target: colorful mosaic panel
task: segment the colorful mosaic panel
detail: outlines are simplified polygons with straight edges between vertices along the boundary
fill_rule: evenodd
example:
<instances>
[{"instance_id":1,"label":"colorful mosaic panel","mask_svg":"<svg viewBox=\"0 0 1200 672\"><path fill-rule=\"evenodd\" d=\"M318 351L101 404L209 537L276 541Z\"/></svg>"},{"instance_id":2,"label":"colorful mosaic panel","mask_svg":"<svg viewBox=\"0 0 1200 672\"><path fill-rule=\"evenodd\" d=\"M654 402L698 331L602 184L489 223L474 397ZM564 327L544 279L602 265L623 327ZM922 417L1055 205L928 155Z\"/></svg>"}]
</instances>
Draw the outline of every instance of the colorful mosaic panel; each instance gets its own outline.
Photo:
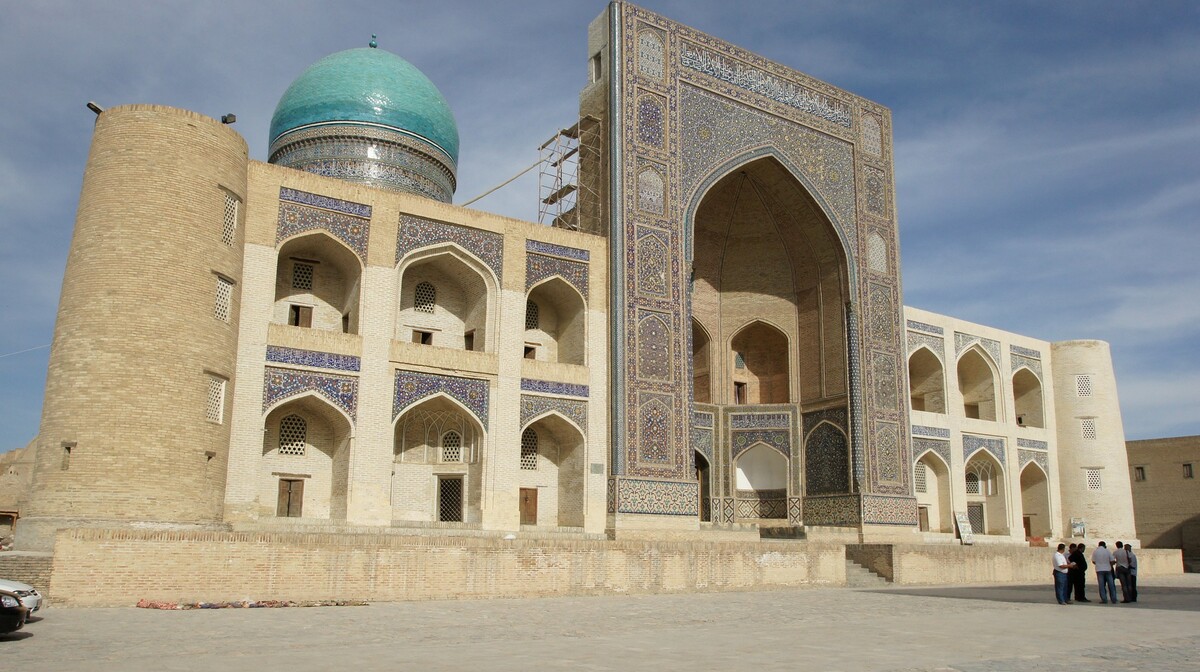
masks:
<instances>
[{"instance_id":1,"label":"colorful mosaic panel","mask_svg":"<svg viewBox=\"0 0 1200 672\"><path fill-rule=\"evenodd\" d=\"M693 44L687 44L680 50L680 65L753 93L757 94L819 118L849 128L853 125L849 105L801 85L778 78L767 72L751 65Z\"/></svg>"},{"instance_id":2,"label":"colorful mosaic panel","mask_svg":"<svg viewBox=\"0 0 1200 672\"><path fill-rule=\"evenodd\" d=\"M899 428L895 423L875 421L876 455L877 459L873 461L872 466L877 466L875 480L885 482L902 483L907 481L903 466L905 462L900 456Z\"/></svg>"},{"instance_id":3,"label":"colorful mosaic panel","mask_svg":"<svg viewBox=\"0 0 1200 672\"><path fill-rule=\"evenodd\" d=\"M883 236L872 230L867 239L867 266L870 271L886 275L890 272L890 261L889 247Z\"/></svg>"},{"instance_id":4,"label":"colorful mosaic panel","mask_svg":"<svg viewBox=\"0 0 1200 672\"><path fill-rule=\"evenodd\" d=\"M858 495L842 495L840 496L814 497L810 496L804 498L803 502L804 518L805 525L820 526L855 526L859 524L861 517L861 504Z\"/></svg>"},{"instance_id":5,"label":"colorful mosaic panel","mask_svg":"<svg viewBox=\"0 0 1200 672\"><path fill-rule=\"evenodd\" d=\"M805 442L805 493L811 495L845 493L850 491L849 475L850 471L849 448L846 435L836 427L826 421L815 427L807 436Z\"/></svg>"},{"instance_id":6,"label":"colorful mosaic panel","mask_svg":"<svg viewBox=\"0 0 1200 672\"><path fill-rule=\"evenodd\" d=\"M319 368L356 372L360 371L360 358L356 356L344 355L299 349L277 346L267 346L266 360L272 362Z\"/></svg>"},{"instance_id":7,"label":"colorful mosaic panel","mask_svg":"<svg viewBox=\"0 0 1200 672\"><path fill-rule=\"evenodd\" d=\"M893 309L893 293L891 287L876 283L871 283L868 288L870 307L868 324L870 337L878 341L890 342L894 336L896 325L896 313Z\"/></svg>"},{"instance_id":8,"label":"colorful mosaic panel","mask_svg":"<svg viewBox=\"0 0 1200 672\"><path fill-rule=\"evenodd\" d=\"M644 92L637 100L637 130L638 140L641 144L658 149L662 149L664 145L665 123L665 100L658 96Z\"/></svg>"},{"instance_id":9,"label":"colorful mosaic panel","mask_svg":"<svg viewBox=\"0 0 1200 672\"><path fill-rule=\"evenodd\" d=\"M665 70L665 62L663 38L658 31L648 28L643 28L638 32L637 53L638 70L641 75L657 80L662 80Z\"/></svg>"},{"instance_id":10,"label":"colorful mosaic panel","mask_svg":"<svg viewBox=\"0 0 1200 672\"><path fill-rule=\"evenodd\" d=\"M443 394L459 402L476 417L486 431L488 427L489 384L487 380L436 375L428 373L399 370L395 372L393 420L405 409L425 398L438 394Z\"/></svg>"},{"instance_id":11,"label":"colorful mosaic panel","mask_svg":"<svg viewBox=\"0 0 1200 672\"><path fill-rule=\"evenodd\" d=\"M914 330L936 335L943 335L944 331L941 327L913 320L907 320L906 323L908 329Z\"/></svg>"},{"instance_id":12,"label":"colorful mosaic panel","mask_svg":"<svg viewBox=\"0 0 1200 672\"><path fill-rule=\"evenodd\" d=\"M803 509L801 497L787 497L787 518L790 525L797 526L803 524Z\"/></svg>"},{"instance_id":13,"label":"colorful mosaic panel","mask_svg":"<svg viewBox=\"0 0 1200 672\"><path fill-rule=\"evenodd\" d=\"M887 178L882 170L868 166L863 168L865 200L864 205L867 212L877 216L886 216L888 212L887 201Z\"/></svg>"},{"instance_id":14,"label":"colorful mosaic panel","mask_svg":"<svg viewBox=\"0 0 1200 672\"><path fill-rule=\"evenodd\" d=\"M745 430L741 431L732 431L731 436L731 457L734 459L753 446L760 443L770 446L786 457L790 457L790 432L783 430Z\"/></svg>"},{"instance_id":15,"label":"colorful mosaic panel","mask_svg":"<svg viewBox=\"0 0 1200 672\"><path fill-rule=\"evenodd\" d=\"M641 226L638 230L637 253L637 286L640 293L654 296L665 297L668 291L669 265L669 256L667 244L663 239L662 234Z\"/></svg>"},{"instance_id":16,"label":"colorful mosaic panel","mask_svg":"<svg viewBox=\"0 0 1200 672\"><path fill-rule=\"evenodd\" d=\"M550 412L556 412L569 419L575 424L586 434L587 430L587 402L582 401L523 394L521 394L520 421L522 427L526 427L532 420Z\"/></svg>"},{"instance_id":17,"label":"colorful mosaic panel","mask_svg":"<svg viewBox=\"0 0 1200 672\"><path fill-rule=\"evenodd\" d=\"M1045 474L1049 473L1048 457L1047 453L1039 451L1018 449L1019 469L1023 470L1031 461L1038 464Z\"/></svg>"},{"instance_id":18,"label":"colorful mosaic panel","mask_svg":"<svg viewBox=\"0 0 1200 672\"><path fill-rule=\"evenodd\" d=\"M850 250L856 249L857 235L855 231L853 161L849 144L824 134L691 86L681 88L682 125L685 130L680 135L683 174L681 194L686 198L700 189L702 180L721 177L713 173L733 158L745 155L765 146L779 151L777 156L810 191L828 206L834 225Z\"/></svg>"},{"instance_id":19,"label":"colorful mosaic panel","mask_svg":"<svg viewBox=\"0 0 1200 672\"><path fill-rule=\"evenodd\" d=\"M535 393L581 397L585 398L589 396L589 387L584 385L524 378L521 381L521 387L522 391Z\"/></svg>"},{"instance_id":20,"label":"colorful mosaic panel","mask_svg":"<svg viewBox=\"0 0 1200 672\"><path fill-rule=\"evenodd\" d=\"M264 412L280 401L309 392L314 393L346 412L352 421L356 421L358 378L349 376L304 371L271 367L265 367L265 382L263 396L263 408Z\"/></svg>"},{"instance_id":21,"label":"colorful mosaic panel","mask_svg":"<svg viewBox=\"0 0 1200 672\"><path fill-rule=\"evenodd\" d=\"M1025 367L1031 370L1040 380L1042 377L1042 366L1040 360L1026 357L1022 355L1014 354L1010 354L1011 364L1011 370L1014 374L1020 367Z\"/></svg>"},{"instance_id":22,"label":"colorful mosaic panel","mask_svg":"<svg viewBox=\"0 0 1200 672\"><path fill-rule=\"evenodd\" d=\"M906 526L918 526L918 516L916 500L912 498L896 497L886 497L870 495L864 495L862 503L863 511L863 523L868 524Z\"/></svg>"},{"instance_id":23,"label":"colorful mosaic panel","mask_svg":"<svg viewBox=\"0 0 1200 672\"><path fill-rule=\"evenodd\" d=\"M969 460L970 456L978 450L983 449L990 453L998 460L1001 465L1005 464L1006 449L1004 439L993 437L985 437L969 434L963 434L962 438L963 442L963 454L964 462Z\"/></svg>"},{"instance_id":24,"label":"colorful mosaic panel","mask_svg":"<svg viewBox=\"0 0 1200 672\"><path fill-rule=\"evenodd\" d=\"M847 413L845 408L833 408L805 413L803 417L803 432L806 437L822 422L830 422L845 433L848 425L847 420Z\"/></svg>"},{"instance_id":25,"label":"colorful mosaic panel","mask_svg":"<svg viewBox=\"0 0 1200 672\"><path fill-rule=\"evenodd\" d=\"M662 168L645 167L639 173L637 179L637 202L640 210L659 215L664 215L665 185Z\"/></svg>"},{"instance_id":26,"label":"colorful mosaic panel","mask_svg":"<svg viewBox=\"0 0 1200 672\"><path fill-rule=\"evenodd\" d=\"M673 416L670 405L670 397L663 395L646 395L639 409L638 417L639 441L637 448L637 461L655 462L662 464L670 464L673 459L671 440L673 436Z\"/></svg>"},{"instance_id":27,"label":"colorful mosaic panel","mask_svg":"<svg viewBox=\"0 0 1200 672\"><path fill-rule=\"evenodd\" d=\"M951 447L949 441L945 441L932 439L918 438L913 437L913 446L914 464L918 461L923 454L930 451L940 456L948 467L951 463Z\"/></svg>"},{"instance_id":28,"label":"colorful mosaic panel","mask_svg":"<svg viewBox=\"0 0 1200 672\"><path fill-rule=\"evenodd\" d=\"M288 201L319 208L336 211L356 217L370 219L372 215L372 209L370 205L361 204L284 187L281 187L279 197L283 201Z\"/></svg>"},{"instance_id":29,"label":"colorful mosaic panel","mask_svg":"<svg viewBox=\"0 0 1200 672\"><path fill-rule=\"evenodd\" d=\"M713 431L709 428L702 428L693 426L691 430L692 449L704 455L709 460L710 464L713 460Z\"/></svg>"},{"instance_id":30,"label":"colorful mosaic panel","mask_svg":"<svg viewBox=\"0 0 1200 672\"><path fill-rule=\"evenodd\" d=\"M448 242L455 243L475 256L491 269L498 281L502 279L503 257L503 238L500 234L436 221L410 215L401 214L397 240L396 263L400 262L405 255L417 249Z\"/></svg>"},{"instance_id":31,"label":"colorful mosaic panel","mask_svg":"<svg viewBox=\"0 0 1200 672\"><path fill-rule=\"evenodd\" d=\"M911 431L914 436L921 436L950 439L950 430L946 428L933 427L917 425L912 425Z\"/></svg>"},{"instance_id":32,"label":"colorful mosaic panel","mask_svg":"<svg viewBox=\"0 0 1200 672\"><path fill-rule=\"evenodd\" d=\"M1041 354L1039 351L1014 345L1010 345L1010 353L1016 355L1033 359L1041 360Z\"/></svg>"},{"instance_id":33,"label":"colorful mosaic panel","mask_svg":"<svg viewBox=\"0 0 1200 672\"><path fill-rule=\"evenodd\" d=\"M873 385L874 402L878 408L893 408L898 405L898 390L899 380L895 358L890 353L876 351L871 353L871 369Z\"/></svg>"},{"instance_id":34,"label":"colorful mosaic panel","mask_svg":"<svg viewBox=\"0 0 1200 672\"><path fill-rule=\"evenodd\" d=\"M450 202L452 196L436 181L430 179L425 175L413 171L403 166L393 165L373 160L342 158L313 160L303 164L304 171L340 180L363 183L391 190L412 193L443 202ZM432 174L440 173L440 166L432 162L410 160L420 157L412 157L405 163L424 163ZM288 156L285 160L293 163L298 157ZM404 157L404 153L398 152L395 156Z\"/></svg>"},{"instance_id":35,"label":"colorful mosaic panel","mask_svg":"<svg viewBox=\"0 0 1200 672\"><path fill-rule=\"evenodd\" d=\"M538 283L548 278L557 276L562 278L580 292L581 296L586 300L588 296L588 265L560 258L531 253L526 255L526 292Z\"/></svg>"},{"instance_id":36,"label":"colorful mosaic panel","mask_svg":"<svg viewBox=\"0 0 1200 672\"><path fill-rule=\"evenodd\" d=\"M861 120L860 134L861 146L864 152L869 155L875 157L882 157L882 134L880 118L876 115L867 113L862 115Z\"/></svg>"},{"instance_id":37,"label":"colorful mosaic panel","mask_svg":"<svg viewBox=\"0 0 1200 672\"><path fill-rule=\"evenodd\" d=\"M588 250L559 245L536 240L526 240L526 251L552 256L556 256L586 262L590 260L590 254Z\"/></svg>"},{"instance_id":38,"label":"colorful mosaic panel","mask_svg":"<svg viewBox=\"0 0 1200 672\"><path fill-rule=\"evenodd\" d=\"M907 336L908 352L909 356L922 346L926 347L941 361L943 360L945 343L943 338L923 333L912 331L908 331Z\"/></svg>"},{"instance_id":39,"label":"colorful mosaic panel","mask_svg":"<svg viewBox=\"0 0 1200 672\"><path fill-rule=\"evenodd\" d=\"M960 332L955 332L956 357L961 355L965 350L975 344L979 344L981 348L991 356L995 364L999 365L1001 361L1001 352L1000 343L996 340L984 338Z\"/></svg>"},{"instance_id":40,"label":"colorful mosaic panel","mask_svg":"<svg viewBox=\"0 0 1200 672\"><path fill-rule=\"evenodd\" d=\"M700 428L713 428L714 415L712 413L699 411L694 411L692 415L693 419L693 426Z\"/></svg>"},{"instance_id":41,"label":"colorful mosaic panel","mask_svg":"<svg viewBox=\"0 0 1200 672\"><path fill-rule=\"evenodd\" d=\"M1018 447L1044 451L1049 449L1048 443L1044 441L1022 438L1018 438L1017 441Z\"/></svg>"},{"instance_id":42,"label":"colorful mosaic panel","mask_svg":"<svg viewBox=\"0 0 1200 672\"><path fill-rule=\"evenodd\" d=\"M300 234L312 231L325 231L344 243L365 263L369 236L369 220L356 217L337 212L281 201L278 214L276 244Z\"/></svg>"},{"instance_id":43,"label":"colorful mosaic panel","mask_svg":"<svg viewBox=\"0 0 1200 672\"><path fill-rule=\"evenodd\" d=\"M785 518L787 514L787 494L786 490L765 490L761 491L747 490L738 490L736 501L738 518L749 519L776 519Z\"/></svg>"},{"instance_id":44,"label":"colorful mosaic panel","mask_svg":"<svg viewBox=\"0 0 1200 672\"><path fill-rule=\"evenodd\" d=\"M668 381L672 379L671 331L666 318L661 314L643 311L640 317L637 328L637 375L642 378Z\"/></svg>"},{"instance_id":45,"label":"colorful mosaic panel","mask_svg":"<svg viewBox=\"0 0 1200 672\"><path fill-rule=\"evenodd\" d=\"M698 516L699 494L698 483L627 478L616 478L616 512L623 513L689 516Z\"/></svg>"},{"instance_id":46,"label":"colorful mosaic panel","mask_svg":"<svg viewBox=\"0 0 1200 672\"><path fill-rule=\"evenodd\" d=\"M730 426L734 429L789 429L791 425L791 415L786 413L732 413L730 417Z\"/></svg>"}]
</instances>

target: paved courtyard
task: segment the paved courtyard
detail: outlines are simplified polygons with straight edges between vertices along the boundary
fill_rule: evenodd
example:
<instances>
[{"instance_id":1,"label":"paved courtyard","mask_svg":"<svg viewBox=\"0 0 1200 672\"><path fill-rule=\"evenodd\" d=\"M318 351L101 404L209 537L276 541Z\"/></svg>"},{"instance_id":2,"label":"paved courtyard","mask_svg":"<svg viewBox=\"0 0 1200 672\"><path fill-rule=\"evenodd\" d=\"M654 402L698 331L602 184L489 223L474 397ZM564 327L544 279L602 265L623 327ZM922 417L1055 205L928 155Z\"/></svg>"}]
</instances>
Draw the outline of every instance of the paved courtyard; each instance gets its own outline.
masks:
<instances>
[{"instance_id":1,"label":"paved courtyard","mask_svg":"<svg viewBox=\"0 0 1200 672\"><path fill-rule=\"evenodd\" d=\"M1051 586L783 590L762 592L374 604L360 607L161 611L137 609L46 609L41 617L13 635L0 636L0 662L4 669L157 671L190 670L496 670L953 670L965 671L1118 670L1194 671L1200 664L1200 574L1145 580L1137 605L1054 604Z\"/></svg>"}]
</instances>

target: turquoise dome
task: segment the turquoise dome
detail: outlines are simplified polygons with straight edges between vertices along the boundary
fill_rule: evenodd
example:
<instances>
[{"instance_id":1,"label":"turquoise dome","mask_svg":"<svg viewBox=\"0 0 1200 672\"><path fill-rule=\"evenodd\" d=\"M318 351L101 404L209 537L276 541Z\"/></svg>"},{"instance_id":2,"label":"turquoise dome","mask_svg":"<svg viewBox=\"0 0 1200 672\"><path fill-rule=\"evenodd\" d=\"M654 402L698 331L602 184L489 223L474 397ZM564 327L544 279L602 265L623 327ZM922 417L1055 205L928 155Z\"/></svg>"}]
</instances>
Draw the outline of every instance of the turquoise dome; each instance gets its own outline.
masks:
<instances>
[{"instance_id":1,"label":"turquoise dome","mask_svg":"<svg viewBox=\"0 0 1200 672\"><path fill-rule=\"evenodd\" d=\"M427 141L448 156L454 165L458 162L459 138L456 123L448 105L441 93L421 71L399 56L377 48L357 48L331 54L312 65L293 82L279 101L272 118L270 129L270 142L274 148L279 137L298 129L337 122L387 128Z\"/></svg>"}]
</instances>

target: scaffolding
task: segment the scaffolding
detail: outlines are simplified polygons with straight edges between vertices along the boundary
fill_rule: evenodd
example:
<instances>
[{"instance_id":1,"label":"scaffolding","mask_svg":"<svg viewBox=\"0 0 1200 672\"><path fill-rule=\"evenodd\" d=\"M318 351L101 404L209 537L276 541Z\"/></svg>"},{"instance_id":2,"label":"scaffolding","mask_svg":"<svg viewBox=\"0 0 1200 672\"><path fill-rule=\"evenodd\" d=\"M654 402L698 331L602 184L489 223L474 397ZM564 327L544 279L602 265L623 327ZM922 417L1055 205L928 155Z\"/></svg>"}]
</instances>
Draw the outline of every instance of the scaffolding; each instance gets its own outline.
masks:
<instances>
[{"instance_id":1,"label":"scaffolding","mask_svg":"<svg viewBox=\"0 0 1200 672\"><path fill-rule=\"evenodd\" d=\"M596 232L599 226L600 199L598 174L581 180L581 166L587 171L597 170L604 164L601 159L602 143L601 123L598 118L588 115L569 128L562 129L539 147L540 167L538 223L571 230Z\"/></svg>"}]
</instances>

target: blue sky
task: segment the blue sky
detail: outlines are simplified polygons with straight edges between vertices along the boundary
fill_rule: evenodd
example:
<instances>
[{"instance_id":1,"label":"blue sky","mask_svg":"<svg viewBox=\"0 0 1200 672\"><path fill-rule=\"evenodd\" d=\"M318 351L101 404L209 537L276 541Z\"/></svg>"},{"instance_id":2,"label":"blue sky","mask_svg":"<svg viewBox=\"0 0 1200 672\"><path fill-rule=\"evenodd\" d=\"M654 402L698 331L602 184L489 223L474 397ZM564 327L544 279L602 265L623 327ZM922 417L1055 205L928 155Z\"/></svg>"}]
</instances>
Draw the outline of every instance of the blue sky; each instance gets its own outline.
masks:
<instances>
[{"instance_id":1,"label":"blue sky","mask_svg":"<svg viewBox=\"0 0 1200 672\"><path fill-rule=\"evenodd\" d=\"M905 302L909 305L1048 340L1096 338L1111 342L1128 438L1200 434L1200 225L1200 2L726 2L644 0L643 6L885 105L892 109ZM49 343L93 119L85 104L159 103L216 115L235 112L254 159L265 159L268 123L278 97L303 69L327 53L364 45L377 32L381 46L410 60L439 86L456 114L462 142L458 203L472 198L533 162L540 143L576 117L578 91L586 80L586 25L605 5L600 0L345 2L60 2L41 0L7 6L0 28L4 91L0 104L0 304L0 452L25 445L38 429ZM536 218L536 178L531 174L474 206L523 219Z\"/></svg>"}]
</instances>

